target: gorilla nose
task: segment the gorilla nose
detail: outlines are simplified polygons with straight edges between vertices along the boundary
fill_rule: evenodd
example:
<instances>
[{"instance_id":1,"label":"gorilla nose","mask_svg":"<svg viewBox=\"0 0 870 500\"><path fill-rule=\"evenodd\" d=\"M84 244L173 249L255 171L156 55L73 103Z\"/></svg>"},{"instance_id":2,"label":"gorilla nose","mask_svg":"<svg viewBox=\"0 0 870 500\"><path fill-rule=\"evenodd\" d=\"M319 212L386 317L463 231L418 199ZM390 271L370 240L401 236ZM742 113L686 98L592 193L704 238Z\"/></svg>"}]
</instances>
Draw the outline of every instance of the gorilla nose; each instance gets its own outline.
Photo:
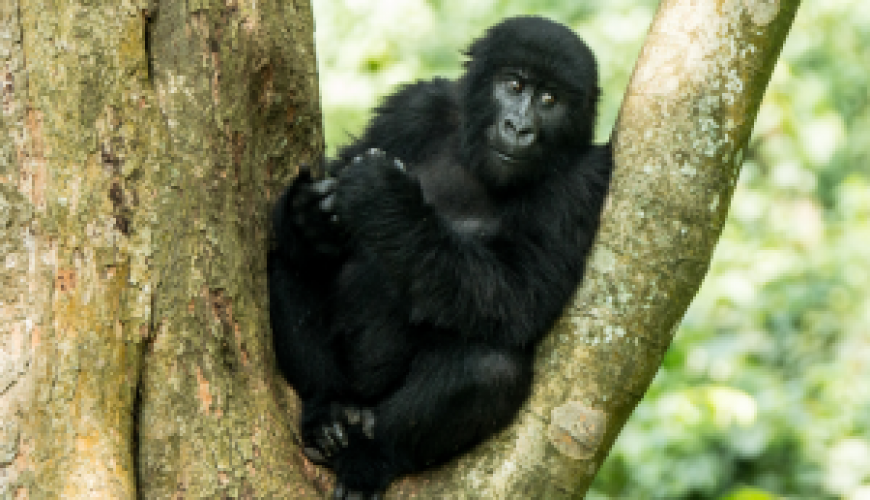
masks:
<instances>
[{"instance_id":1,"label":"gorilla nose","mask_svg":"<svg viewBox=\"0 0 870 500\"><path fill-rule=\"evenodd\" d=\"M512 147L521 148L525 148L530 146L534 143L536 136L535 131L531 123L508 118L504 120L502 131L502 139L505 144Z\"/></svg>"}]
</instances>

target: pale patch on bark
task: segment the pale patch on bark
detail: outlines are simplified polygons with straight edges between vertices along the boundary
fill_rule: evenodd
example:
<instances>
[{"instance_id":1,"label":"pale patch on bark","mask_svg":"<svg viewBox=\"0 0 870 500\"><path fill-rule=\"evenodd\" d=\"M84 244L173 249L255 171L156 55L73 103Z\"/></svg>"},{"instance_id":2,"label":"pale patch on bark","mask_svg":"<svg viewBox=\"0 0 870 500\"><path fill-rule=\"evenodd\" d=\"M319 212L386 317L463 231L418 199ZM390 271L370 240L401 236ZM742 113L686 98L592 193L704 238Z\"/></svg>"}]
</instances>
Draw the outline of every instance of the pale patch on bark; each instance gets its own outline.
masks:
<instances>
[{"instance_id":1,"label":"pale patch on bark","mask_svg":"<svg viewBox=\"0 0 870 500\"><path fill-rule=\"evenodd\" d=\"M607 414L599 409L589 407L578 401L570 401L553 410L547 437L559 452L576 459L588 459L594 456L603 439L607 421Z\"/></svg>"},{"instance_id":2,"label":"pale patch on bark","mask_svg":"<svg viewBox=\"0 0 870 500\"><path fill-rule=\"evenodd\" d=\"M744 5L750 14L752 20L756 25L765 26L774 20L780 9L780 0L743 0Z\"/></svg>"},{"instance_id":3,"label":"pale patch on bark","mask_svg":"<svg viewBox=\"0 0 870 500\"><path fill-rule=\"evenodd\" d=\"M203 376L201 368L197 366L196 373L198 389L197 396L201 404L202 411L207 415L211 415L211 407L213 400L210 389L208 380Z\"/></svg>"}]
</instances>

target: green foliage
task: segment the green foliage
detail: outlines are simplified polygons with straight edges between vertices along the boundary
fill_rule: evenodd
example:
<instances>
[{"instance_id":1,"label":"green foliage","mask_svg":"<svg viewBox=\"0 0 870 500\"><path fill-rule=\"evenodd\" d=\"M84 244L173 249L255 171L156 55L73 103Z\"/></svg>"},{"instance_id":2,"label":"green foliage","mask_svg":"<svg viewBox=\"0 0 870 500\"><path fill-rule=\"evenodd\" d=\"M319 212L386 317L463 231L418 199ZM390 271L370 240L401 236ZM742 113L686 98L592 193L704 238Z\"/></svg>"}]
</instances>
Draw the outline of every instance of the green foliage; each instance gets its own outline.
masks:
<instances>
[{"instance_id":1,"label":"green foliage","mask_svg":"<svg viewBox=\"0 0 870 500\"><path fill-rule=\"evenodd\" d=\"M728 222L705 284L691 307L651 389L627 425L587 498L760 500L771 498L870 498L870 111L870 11L862 0L840 0L836 2L803 2L762 106ZM525 13L549 16L575 28L598 55L604 93L599 121L599 141L609 137L623 93L657 3L647 0L618 0L590 2L479 0L322 0L315 3L327 139L331 150L362 129L371 107L401 83L438 74L453 77L461 71L462 50L482 29L507 15Z\"/></svg>"}]
</instances>

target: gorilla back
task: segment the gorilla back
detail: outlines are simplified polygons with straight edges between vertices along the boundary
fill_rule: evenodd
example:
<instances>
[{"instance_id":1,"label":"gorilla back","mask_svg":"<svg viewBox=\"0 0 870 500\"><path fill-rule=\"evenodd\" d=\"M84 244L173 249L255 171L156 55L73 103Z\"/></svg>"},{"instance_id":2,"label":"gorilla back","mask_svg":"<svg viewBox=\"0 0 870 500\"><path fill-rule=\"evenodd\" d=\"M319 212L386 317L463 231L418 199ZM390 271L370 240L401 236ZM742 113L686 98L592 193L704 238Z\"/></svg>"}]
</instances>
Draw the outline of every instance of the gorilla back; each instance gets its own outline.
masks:
<instances>
[{"instance_id":1,"label":"gorilla back","mask_svg":"<svg viewBox=\"0 0 870 500\"><path fill-rule=\"evenodd\" d=\"M530 392L534 346L557 319L582 278L585 261L594 237L612 169L610 146L591 144L599 91L595 59L584 43L566 27L535 16L503 20L470 45L465 73L457 82L439 79L407 85L383 101L362 136L326 165L330 176L320 181L303 172L277 201L273 219L276 244L269 257L271 316L279 368L303 400L302 437L307 457L334 469L338 482L334 498L376 498L396 476L444 462L509 424Z\"/></svg>"}]
</instances>

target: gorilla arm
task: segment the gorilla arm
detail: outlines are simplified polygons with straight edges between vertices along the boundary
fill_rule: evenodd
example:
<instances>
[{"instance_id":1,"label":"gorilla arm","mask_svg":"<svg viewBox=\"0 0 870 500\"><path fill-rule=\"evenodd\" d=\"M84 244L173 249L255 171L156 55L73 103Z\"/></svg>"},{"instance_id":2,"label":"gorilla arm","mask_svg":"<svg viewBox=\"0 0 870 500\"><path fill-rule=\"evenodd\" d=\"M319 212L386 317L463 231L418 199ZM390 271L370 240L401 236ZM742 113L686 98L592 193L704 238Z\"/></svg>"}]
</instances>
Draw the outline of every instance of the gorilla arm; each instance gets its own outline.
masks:
<instances>
[{"instance_id":1,"label":"gorilla arm","mask_svg":"<svg viewBox=\"0 0 870 500\"><path fill-rule=\"evenodd\" d=\"M410 302L409 316L412 323L429 325L463 337L515 347L528 346L547 330L558 316L581 277L583 254L569 222L550 220L531 225L541 210L524 215L530 219L527 229L520 223L506 221L508 215L503 211L495 234L474 235L457 232L448 221L424 201L420 184L380 151L363 154L341 172L336 195L336 213L357 244L371 251ZM566 218L555 209L548 216Z\"/></svg>"},{"instance_id":2,"label":"gorilla arm","mask_svg":"<svg viewBox=\"0 0 870 500\"><path fill-rule=\"evenodd\" d=\"M336 159L329 163L328 171L334 176L355 158L372 148L381 149L409 164L418 163L437 153L442 144L439 139L452 135L458 126L458 108L455 97L455 83L443 78L435 78L428 81L421 81L402 86L396 93L389 96L375 111L374 116L361 137L339 151Z\"/></svg>"}]
</instances>

